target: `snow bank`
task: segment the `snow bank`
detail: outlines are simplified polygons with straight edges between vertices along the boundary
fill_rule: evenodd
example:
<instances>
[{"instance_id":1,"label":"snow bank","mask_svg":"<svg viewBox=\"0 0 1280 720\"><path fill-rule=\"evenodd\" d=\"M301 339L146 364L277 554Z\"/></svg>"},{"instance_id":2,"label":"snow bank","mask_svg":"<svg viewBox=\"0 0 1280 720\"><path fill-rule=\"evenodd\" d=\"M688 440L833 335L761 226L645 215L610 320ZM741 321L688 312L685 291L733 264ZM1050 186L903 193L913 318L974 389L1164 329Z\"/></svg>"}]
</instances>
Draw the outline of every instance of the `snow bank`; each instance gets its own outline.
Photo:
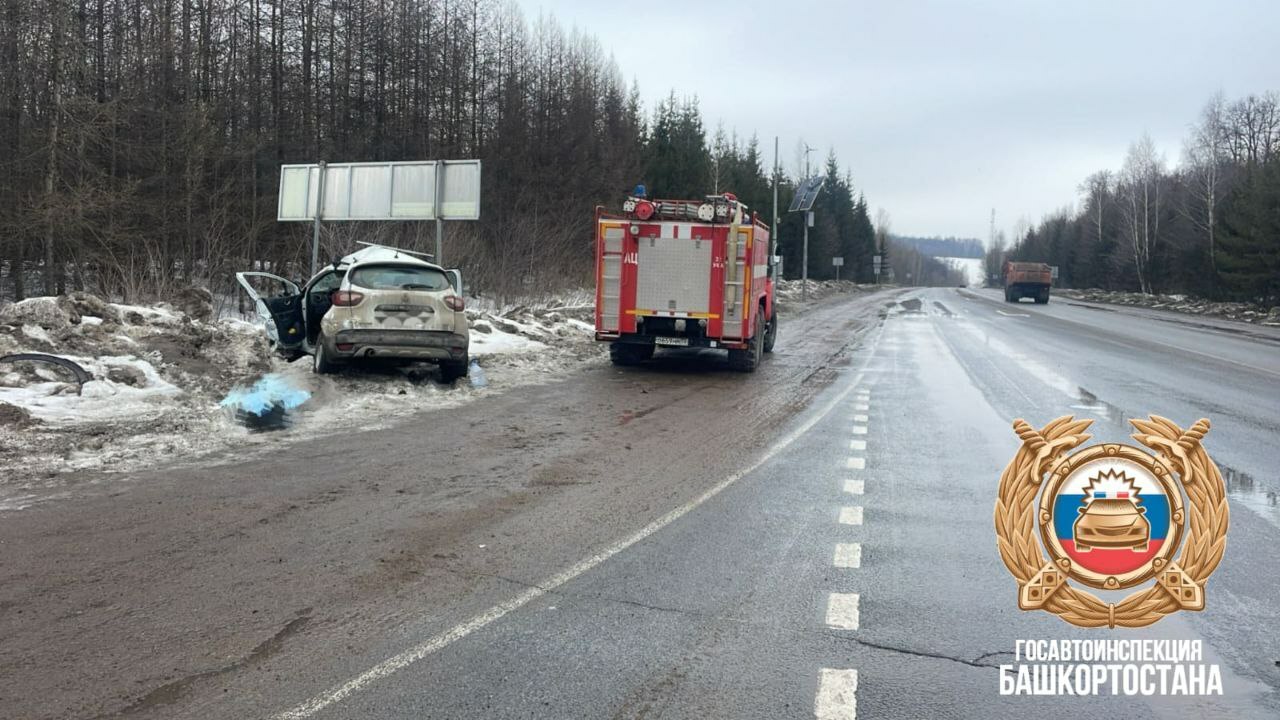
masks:
<instances>
[{"instance_id":1,"label":"snow bank","mask_svg":"<svg viewBox=\"0 0 1280 720\"><path fill-rule=\"evenodd\" d=\"M876 285L862 285L848 281L822 280L779 280L775 288L777 300L780 306L795 305L805 302L804 298L807 284L807 301L812 302L834 295L869 291L875 289Z\"/></svg>"},{"instance_id":2,"label":"snow bank","mask_svg":"<svg viewBox=\"0 0 1280 720\"><path fill-rule=\"evenodd\" d=\"M1252 303L1218 302L1181 295L1162 295L1088 289L1084 290L1066 289L1055 289L1054 293L1065 297L1093 302L1161 309L1188 314L1209 316L1270 326L1280 326L1280 307L1267 308Z\"/></svg>"},{"instance_id":3,"label":"snow bank","mask_svg":"<svg viewBox=\"0 0 1280 720\"><path fill-rule=\"evenodd\" d=\"M575 366L604 360L605 348L593 340L591 291L584 291L495 302L487 298L468 300L472 356L483 368L489 384L479 389L464 381L443 386L433 365L392 368L346 368L334 375L314 375L309 356L290 362L270 351L264 329L256 322L206 314L198 296L174 306L110 304L92 296L36 298L0 307L0 355L19 352L47 352L79 362L93 377L77 395L75 382L56 367L30 363L0 365L0 401L14 420L0 425L0 512L65 495L62 474L74 470L122 471L178 460L191 460L216 449L272 447L296 438L380 427L423 409L446 408L513 387L556 380ZM270 374L311 397L290 413L291 425L278 433L252 433L219 404L235 386L248 386ZM193 303L197 318L186 312Z\"/></svg>"}]
</instances>

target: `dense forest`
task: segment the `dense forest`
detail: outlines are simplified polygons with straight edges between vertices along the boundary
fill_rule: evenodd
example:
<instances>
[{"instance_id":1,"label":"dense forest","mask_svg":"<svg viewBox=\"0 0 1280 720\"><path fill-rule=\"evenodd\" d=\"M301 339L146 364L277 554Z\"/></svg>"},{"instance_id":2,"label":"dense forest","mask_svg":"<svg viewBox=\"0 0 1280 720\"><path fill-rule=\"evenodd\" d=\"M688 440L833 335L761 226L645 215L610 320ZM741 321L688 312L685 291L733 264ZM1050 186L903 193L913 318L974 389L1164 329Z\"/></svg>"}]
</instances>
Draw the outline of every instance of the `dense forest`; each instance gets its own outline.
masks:
<instances>
[{"instance_id":1,"label":"dense forest","mask_svg":"<svg viewBox=\"0 0 1280 720\"><path fill-rule=\"evenodd\" d=\"M757 140L706 131L696 100L671 97L650 109L592 36L566 30L550 17L528 20L514 3L499 0L44 0L0 0L0 298L86 289L129 300L162 297L192 285L229 293L231 272L253 266L300 278L306 272L310 225L275 221L280 163L472 158L483 160L482 220L448 225L444 261L464 268L472 286L502 294L590 283L591 219L594 205L616 206L635 183L644 182L656 195L697 197L717 190L735 192L764 216L770 215L772 173ZM870 282L875 236L865 200L832 154L810 241L810 277L830 277L832 254L845 256L844 277ZM362 239L433 249L433 223L404 222L326 225L321 257L333 257ZM781 237L788 275L799 275L799 215L785 217ZM782 204L789 202L795 180L781 177Z\"/></svg>"},{"instance_id":2,"label":"dense forest","mask_svg":"<svg viewBox=\"0 0 1280 720\"><path fill-rule=\"evenodd\" d=\"M1099 170L1080 185L1080 206L1053 213L1015 238L1008 257L1045 262L1059 267L1061 284L1068 287L1116 289L1151 293L1181 293L1274 305L1280 302L1280 95L1274 92L1230 101L1218 94L1207 102L1184 142L1180 162L1173 168L1146 135L1132 144L1120 170ZM988 273L998 267L1005 248L997 241L988 256Z\"/></svg>"}]
</instances>

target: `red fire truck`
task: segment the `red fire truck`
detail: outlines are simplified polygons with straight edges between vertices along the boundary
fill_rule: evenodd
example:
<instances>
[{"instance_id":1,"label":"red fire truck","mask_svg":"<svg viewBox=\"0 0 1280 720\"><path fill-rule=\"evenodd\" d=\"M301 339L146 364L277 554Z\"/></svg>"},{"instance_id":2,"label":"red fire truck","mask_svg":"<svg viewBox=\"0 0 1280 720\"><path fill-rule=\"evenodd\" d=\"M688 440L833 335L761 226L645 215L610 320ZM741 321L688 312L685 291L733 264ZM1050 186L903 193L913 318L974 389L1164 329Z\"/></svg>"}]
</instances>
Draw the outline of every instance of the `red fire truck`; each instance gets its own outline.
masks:
<instances>
[{"instance_id":1,"label":"red fire truck","mask_svg":"<svg viewBox=\"0 0 1280 720\"><path fill-rule=\"evenodd\" d=\"M772 252L769 229L732 194L713 195L701 200L656 200L638 194L625 200L621 214L609 214L597 208L595 338L610 343L611 360L618 365L638 364L652 357L656 347L700 347L728 349L730 366L744 372L754 372L764 352L771 352L777 335Z\"/></svg>"}]
</instances>

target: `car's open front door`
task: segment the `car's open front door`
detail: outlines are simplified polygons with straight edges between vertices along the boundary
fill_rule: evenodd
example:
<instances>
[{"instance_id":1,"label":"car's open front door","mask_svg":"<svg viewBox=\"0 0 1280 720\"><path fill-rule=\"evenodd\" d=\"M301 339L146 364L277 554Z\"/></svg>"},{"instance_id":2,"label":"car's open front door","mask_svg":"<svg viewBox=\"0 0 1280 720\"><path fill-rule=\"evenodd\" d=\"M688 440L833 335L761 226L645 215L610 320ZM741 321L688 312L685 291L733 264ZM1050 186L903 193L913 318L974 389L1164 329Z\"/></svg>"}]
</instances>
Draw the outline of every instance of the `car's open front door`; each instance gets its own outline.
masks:
<instances>
[{"instance_id":1,"label":"car's open front door","mask_svg":"<svg viewBox=\"0 0 1280 720\"><path fill-rule=\"evenodd\" d=\"M303 295L297 284L283 277L263 272L240 272L235 275L238 282L254 302L259 319L264 323L267 333L278 351L287 354L301 350L305 335L303 321ZM254 287L253 278L259 278L259 287L271 286L274 292L264 292Z\"/></svg>"}]
</instances>

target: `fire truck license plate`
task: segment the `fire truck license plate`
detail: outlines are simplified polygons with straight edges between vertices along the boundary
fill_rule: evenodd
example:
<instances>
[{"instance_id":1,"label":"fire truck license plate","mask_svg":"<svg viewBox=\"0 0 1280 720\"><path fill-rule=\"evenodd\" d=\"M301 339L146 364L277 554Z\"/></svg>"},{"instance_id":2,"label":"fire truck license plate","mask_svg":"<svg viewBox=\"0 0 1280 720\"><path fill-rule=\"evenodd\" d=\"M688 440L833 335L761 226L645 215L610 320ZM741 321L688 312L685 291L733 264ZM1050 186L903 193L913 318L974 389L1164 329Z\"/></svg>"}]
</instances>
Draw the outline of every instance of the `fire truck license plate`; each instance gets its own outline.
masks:
<instances>
[{"instance_id":1,"label":"fire truck license plate","mask_svg":"<svg viewBox=\"0 0 1280 720\"><path fill-rule=\"evenodd\" d=\"M670 346L688 346L689 342L688 338L678 337L655 337L655 343L659 345Z\"/></svg>"}]
</instances>

